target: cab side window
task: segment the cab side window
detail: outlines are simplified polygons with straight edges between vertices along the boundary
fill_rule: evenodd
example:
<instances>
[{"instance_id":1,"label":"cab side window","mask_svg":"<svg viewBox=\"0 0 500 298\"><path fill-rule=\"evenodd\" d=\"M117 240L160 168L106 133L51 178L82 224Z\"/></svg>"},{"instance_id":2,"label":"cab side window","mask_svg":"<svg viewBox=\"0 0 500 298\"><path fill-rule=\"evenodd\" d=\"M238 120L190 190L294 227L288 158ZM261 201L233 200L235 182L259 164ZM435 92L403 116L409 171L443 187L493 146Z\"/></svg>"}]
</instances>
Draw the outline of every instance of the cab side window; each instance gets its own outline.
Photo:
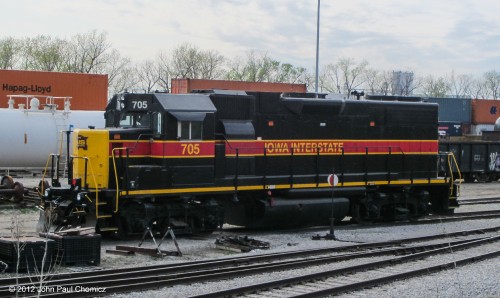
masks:
<instances>
[{"instance_id":1,"label":"cab side window","mask_svg":"<svg viewBox=\"0 0 500 298\"><path fill-rule=\"evenodd\" d=\"M202 122L200 121L178 121L178 127L177 134L179 139L186 140L201 140L202 138Z\"/></svg>"},{"instance_id":2,"label":"cab side window","mask_svg":"<svg viewBox=\"0 0 500 298\"><path fill-rule=\"evenodd\" d=\"M153 125L154 133L159 136L163 134L163 117L162 113L159 113L157 112L153 114Z\"/></svg>"}]
</instances>

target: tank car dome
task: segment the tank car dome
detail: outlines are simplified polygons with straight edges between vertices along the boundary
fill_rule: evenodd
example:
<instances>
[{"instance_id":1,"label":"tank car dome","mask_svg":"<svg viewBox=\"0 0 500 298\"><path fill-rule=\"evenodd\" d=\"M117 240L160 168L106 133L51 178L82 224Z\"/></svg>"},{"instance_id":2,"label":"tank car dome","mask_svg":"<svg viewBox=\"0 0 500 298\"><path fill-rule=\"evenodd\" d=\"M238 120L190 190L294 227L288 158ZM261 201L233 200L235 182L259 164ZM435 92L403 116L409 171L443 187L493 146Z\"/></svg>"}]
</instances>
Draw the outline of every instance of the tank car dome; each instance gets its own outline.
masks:
<instances>
[{"instance_id":1,"label":"tank car dome","mask_svg":"<svg viewBox=\"0 0 500 298\"><path fill-rule=\"evenodd\" d=\"M500 116L495 122L494 126L494 130L496 131L500 131Z\"/></svg>"},{"instance_id":2,"label":"tank car dome","mask_svg":"<svg viewBox=\"0 0 500 298\"><path fill-rule=\"evenodd\" d=\"M30 109L33 110L38 110L40 105L40 102L38 98L34 97L30 100Z\"/></svg>"}]
</instances>

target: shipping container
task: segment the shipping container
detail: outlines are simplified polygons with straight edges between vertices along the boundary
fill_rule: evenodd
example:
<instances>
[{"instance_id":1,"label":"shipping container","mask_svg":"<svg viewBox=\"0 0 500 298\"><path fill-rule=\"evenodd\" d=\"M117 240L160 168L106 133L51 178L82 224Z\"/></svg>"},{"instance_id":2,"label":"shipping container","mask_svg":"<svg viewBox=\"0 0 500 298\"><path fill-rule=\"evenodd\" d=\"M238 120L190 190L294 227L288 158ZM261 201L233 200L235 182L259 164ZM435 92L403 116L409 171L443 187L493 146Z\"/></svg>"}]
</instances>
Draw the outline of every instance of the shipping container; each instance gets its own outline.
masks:
<instances>
[{"instance_id":1,"label":"shipping container","mask_svg":"<svg viewBox=\"0 0 500 298\"><path fill-rule=\"evenodd\" d=\"M107 104L108 80L107 75L93 74L71 73L32 71L10 70L0 70L0 108L8 108L8 95L37 95L59 97L71 97L71 110L104 110ZM18 104L27 104L23 101L14 103L17 109ZM57 109L63 109L60 105Z\"/></svg>"},{"instance_id":2,"label":"shipping container","mask_svg":"<svg viewBox=\"0 0 500 298\"><path fill-rule=\"evenodd\" d=\"M423 98L423 100L429 102L438 103L439 107L439 121L448 122L471 123L471 98L436 98L430 97L428 98Z\"/></svg>"},{"instance_id":3,"label":"shipping container","mask_svg":"<svg viewBox=\"0 0 500 298\"><path fill-rule=\"evenodd\" d=\"M260 82L233 81L225 80L217 80L191 79L186 78L182 79L171 79L171 93L178 94L190 93L197 90L209 90L214 89L233 90L250 91L273 92L292 92L303 93L307 92L307 88L305 84L276 83Z\"/></svg>"},{"instance_id":4,"label":"shipping container","mask_svg":"<svg viewBox=\"0 0 500 298\"><path fill-rule=\"evenodd\" d=\"M439 124L438 129L440 133L442 132L446 134L448 136L460 136L463 134L462 129L462 124L459 122L457 122L439 121Z\"/></svg>"},{"instance_id":5,"label":"shipping container","mask_svg":"<svg viewBox=\"0 0 500 298\"><path fill-rule=\"evenodd\" d=\"M496 120L500 117L500 100L473 99L472 102L472 124L494 124Z\"/></svg>"}]
</instances>

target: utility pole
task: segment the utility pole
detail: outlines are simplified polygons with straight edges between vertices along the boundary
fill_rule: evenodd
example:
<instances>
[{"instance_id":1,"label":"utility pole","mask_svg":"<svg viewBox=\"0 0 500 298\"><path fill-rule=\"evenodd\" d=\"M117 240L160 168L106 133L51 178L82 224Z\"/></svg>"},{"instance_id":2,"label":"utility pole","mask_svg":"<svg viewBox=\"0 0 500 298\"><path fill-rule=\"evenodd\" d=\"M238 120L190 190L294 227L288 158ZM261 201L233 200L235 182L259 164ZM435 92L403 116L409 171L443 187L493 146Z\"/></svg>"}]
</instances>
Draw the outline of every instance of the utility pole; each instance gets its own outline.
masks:
<instances>
[{"instance_id":1,"label":"utility pole","mask_svg":"<svg viewBox=\"0 0 500 298\"><path fill-rule=\"evenodd\" d=\"M318 0L317 17L317 27L316 46L316 65L315 84L315 89L316 97L318 97L318 91L319 71L319 34L320 14L320 0Z\"/></svg>"}]
</instances>

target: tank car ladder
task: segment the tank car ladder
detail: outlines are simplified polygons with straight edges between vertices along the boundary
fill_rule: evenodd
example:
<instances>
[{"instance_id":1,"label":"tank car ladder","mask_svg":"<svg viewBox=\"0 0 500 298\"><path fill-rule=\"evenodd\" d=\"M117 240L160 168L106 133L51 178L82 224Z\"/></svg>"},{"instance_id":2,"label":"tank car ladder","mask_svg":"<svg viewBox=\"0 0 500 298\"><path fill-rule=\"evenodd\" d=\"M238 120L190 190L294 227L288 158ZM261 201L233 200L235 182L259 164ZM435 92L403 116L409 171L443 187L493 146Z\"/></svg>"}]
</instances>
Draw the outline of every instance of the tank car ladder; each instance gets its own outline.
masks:
<instances>
[{"instance_id":1,"label":"tank car ladder","mask_svg":"<svg viewBox=\"0 0 500 298\"><path fill-rule=\"evenodd\" d=\"M67 177L68 167L68 155L64 152L63 148L63 144L66 139L67 147L69 148L69 139L70 135L67 133L68 129L66 126L64 119L65 115L60 115L54 114L55 124L56 122L57 136L57 143L59 159L58 162L62 162L64 165L63 170L62 177ZM66 138L65 137L66 134Z\"/></svg>"}]
</instances>

